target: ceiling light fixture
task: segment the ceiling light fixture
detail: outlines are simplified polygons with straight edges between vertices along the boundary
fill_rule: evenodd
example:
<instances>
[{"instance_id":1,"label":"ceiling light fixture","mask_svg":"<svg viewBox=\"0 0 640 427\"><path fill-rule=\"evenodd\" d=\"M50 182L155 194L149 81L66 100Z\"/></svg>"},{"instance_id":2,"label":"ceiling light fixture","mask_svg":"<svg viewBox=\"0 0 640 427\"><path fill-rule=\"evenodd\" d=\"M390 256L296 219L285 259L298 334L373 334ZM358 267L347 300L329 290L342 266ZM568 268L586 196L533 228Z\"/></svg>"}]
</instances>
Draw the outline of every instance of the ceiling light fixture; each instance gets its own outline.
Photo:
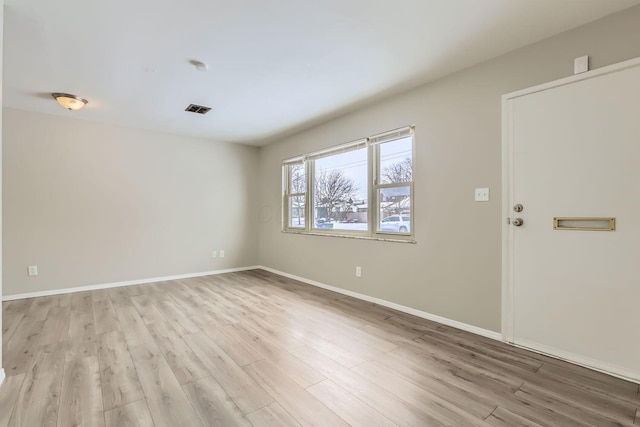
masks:
<instances>
[{"instance_id":1,"label":"ceiling light fixture","mask_svg":"<svg viewBox=\"0 0 640 427\"><path fill-rule=\"evenodd\" d=\"M58 103L63 107L69 110L79 110L83 108L88 102L87 100L79 97L75 95L63 93L52 93L52 97L55 98Z\"/></svg>"}]
</instances>

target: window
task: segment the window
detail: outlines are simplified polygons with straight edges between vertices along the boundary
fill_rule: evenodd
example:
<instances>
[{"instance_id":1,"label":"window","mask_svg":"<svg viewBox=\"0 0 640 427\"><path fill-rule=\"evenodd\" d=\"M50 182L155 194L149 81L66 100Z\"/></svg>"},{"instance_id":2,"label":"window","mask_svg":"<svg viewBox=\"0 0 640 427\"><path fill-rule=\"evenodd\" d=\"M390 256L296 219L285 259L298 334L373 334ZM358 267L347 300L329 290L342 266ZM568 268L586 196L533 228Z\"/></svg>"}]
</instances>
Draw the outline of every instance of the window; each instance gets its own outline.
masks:
<instances>
[{"instance_id":1,"label":"window","mask_svg":"<svg viewBox=\"0 0 640 427\"><path fill-rule=\"evenodd\" d=\"M313 194L313 209L314 221L312 225L314 229L329 229L355 232L368 230L368 222L365 214L357 214L353 209L367 199L368 163L368 150L365 144L361 146L351 147L348 151L337 154L332 154L314 159Z\"/></svg>"},{"instance_id":2,"label":"window","mask_svg":"<svg viewBox=\"0 0 640 427\"><path fill-rule=\"evenodd\" d=\"M413 127L406 127L336 147L287 160L283 163L284 175L284 191L283 204L284 218L283 227L285 231L381 239L410 240L414 234L411 220L413 209Z\"/></svg>"},{"instance_id":3,"label":"window","mask_svg":"<svg viewBox=\"0 0 640 427\"><path fill-rule=\"evenodd\" d=\"M285 170L286 178L286 209L288 221L287 228L304 229L306 224L306 190L307 186L306 173L306 165L302 162L292 162L287 165Z\"/></svg>"},{"instance_id":4,"label":"window","mask_svg":"<svg viewBox=\"0 0 640 427\"><path fill-rule=\"evenodd\" d=\"M413 138L408 129L405 133L396 131L373 138L371 142L374 146L376 163L376 176L374 181L376 208L378 214L377 233L388 233L411 234L411 222L413 183Z\"/></svg>"}]
</instances>

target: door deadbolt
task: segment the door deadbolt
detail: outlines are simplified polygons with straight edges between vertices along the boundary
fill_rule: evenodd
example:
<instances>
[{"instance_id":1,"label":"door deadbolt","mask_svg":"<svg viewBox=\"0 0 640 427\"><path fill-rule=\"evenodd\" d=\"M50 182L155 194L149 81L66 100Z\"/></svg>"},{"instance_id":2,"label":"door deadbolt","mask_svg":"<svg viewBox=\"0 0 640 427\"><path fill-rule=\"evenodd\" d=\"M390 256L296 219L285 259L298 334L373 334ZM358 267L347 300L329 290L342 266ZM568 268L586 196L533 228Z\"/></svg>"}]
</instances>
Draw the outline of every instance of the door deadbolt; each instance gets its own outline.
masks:
<instances>
[{"instance_id":1,"label":"door deadbolt","mask_svg":"<svg viewBox=\"0 0 640 427\"><path fill-rule=\"evenodd\" d=\"M518 227L522 226L524 222L522 218L515 218L514 220L513 218L512 224L517 227Z\"/></svg>"},{"instance_id":2,"label":"door deadbolt","mask_svg":"<svg viewBox=\"0 0 640 427\"><path fill-rule=\"evenodd\" d=\"M516 212L522 212L523 210L524 209L522 204L516 204L515 206L514 204L513 210Z\"/></svg>"}]
</instances>

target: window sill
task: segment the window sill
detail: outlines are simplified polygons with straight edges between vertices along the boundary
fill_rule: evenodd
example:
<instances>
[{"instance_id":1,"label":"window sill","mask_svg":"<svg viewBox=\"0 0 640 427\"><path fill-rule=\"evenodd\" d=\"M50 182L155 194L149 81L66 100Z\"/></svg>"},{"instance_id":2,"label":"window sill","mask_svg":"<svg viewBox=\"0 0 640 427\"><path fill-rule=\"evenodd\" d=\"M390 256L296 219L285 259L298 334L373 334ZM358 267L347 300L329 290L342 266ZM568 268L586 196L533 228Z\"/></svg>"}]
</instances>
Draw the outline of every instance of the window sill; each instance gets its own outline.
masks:
<instances>
[{"instance_id":1,"label":"window sill","mask_svg":"<svg viewBox=\"0 0 640 427\"><path fill-rule=\"evenodd\" d=\"M328 237L340 238L355 239L363 240L382 241L389 242L402 243L417 244L417 241L411 238L405 238L379 237L364 236L356 235L334 234L315 232L302 231L290 230L281 230L282 233L290 234L305 235Z\"/></svg>"}]
</instances>

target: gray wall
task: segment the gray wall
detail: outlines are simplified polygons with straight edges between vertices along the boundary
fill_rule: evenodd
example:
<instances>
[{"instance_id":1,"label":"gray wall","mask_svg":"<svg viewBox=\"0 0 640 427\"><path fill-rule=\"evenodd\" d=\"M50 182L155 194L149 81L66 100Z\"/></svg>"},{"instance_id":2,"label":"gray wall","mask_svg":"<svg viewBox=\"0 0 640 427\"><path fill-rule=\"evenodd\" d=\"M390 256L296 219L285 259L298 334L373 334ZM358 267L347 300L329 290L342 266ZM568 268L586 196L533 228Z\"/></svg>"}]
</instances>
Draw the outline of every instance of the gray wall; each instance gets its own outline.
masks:
<instances>
[{"instance_id":1,"label":"gray wall","mask_svg":"<svg viewBox=\"0 0 640 427\"><path fill-rule=\"evenodd\" d=\"M257 201L256 188L259 150L254 147L110 126L79 120L4 108L4 192L3 196L4 234L4 296L32 292L254 265L258 262ZM27 277L27 265L37 265L40 273L35 277ZM211 251L225 249L225 258L212 259ZM68 113L70 117L82 116L80 112Z\"/></svg>"},{"instance_id":2,"label":"gray wall","mask_svg":"<svg viewBox=\"0 0 640 427\"><path fill-rule=\"evenodd\" d=\"M260 264L285 272L400 304L494 331L500 331L501 291L501 94L568 76L573 73L573 58L590 54L592 69L640 56L640 7L635 7L511 53L365 108L263 148L260 157ZM415 193L415 232L417 244L396 243L286 234L281 232L281 160L289 157L349 141L409 124L416 124ZM473 196L474 187L491 187L491 202L475 204ZM362 266L362 278L355 278L356 265Z\"/></svg>"}]
</instances>

